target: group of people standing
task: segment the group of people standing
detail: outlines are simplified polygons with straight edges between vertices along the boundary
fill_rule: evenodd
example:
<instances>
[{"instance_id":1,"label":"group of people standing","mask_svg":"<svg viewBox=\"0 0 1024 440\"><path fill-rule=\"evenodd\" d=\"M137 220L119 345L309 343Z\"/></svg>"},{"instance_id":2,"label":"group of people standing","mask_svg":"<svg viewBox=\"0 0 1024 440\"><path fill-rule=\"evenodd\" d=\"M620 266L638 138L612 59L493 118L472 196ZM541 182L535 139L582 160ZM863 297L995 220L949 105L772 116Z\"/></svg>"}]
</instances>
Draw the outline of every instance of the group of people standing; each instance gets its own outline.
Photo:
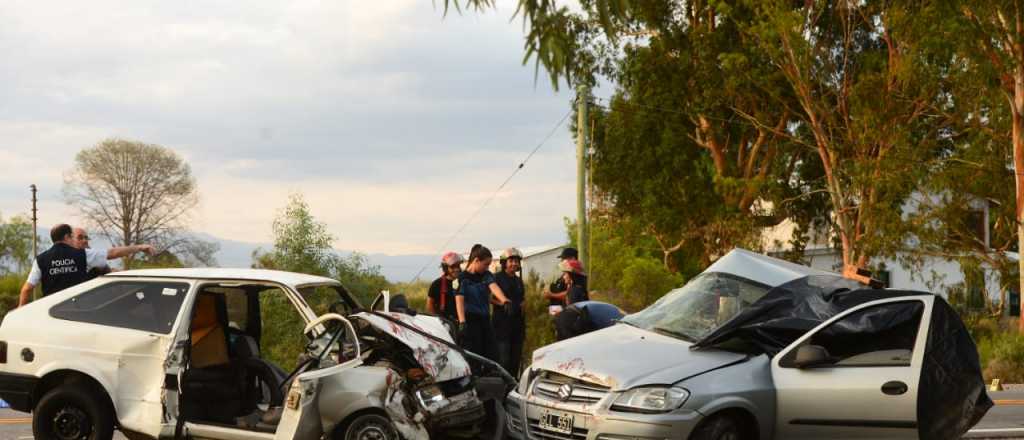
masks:
<instances>
[{"instance_id":1,"label":"group of people standing","mask_svg":"<svg viewBox=\"0 0 1024 440\"><path fill-rule=\"evenodd\" d=\"M463 348L496 361L513 376L518 377L526 331L525 307L526 293L521 273L523 255L517 248L503 250L499 258L499 269L495 274L490 271L493 260L492 252L483 245L477 244L472 247L467 260L457 252L446 252L441 259L441 276L433 281L428 291L427 310L458 325L459 343ZM556 314L571 303L588 300L585 275L574 248L566 248L559 256L562 275L542 293L549 302L549 313Z\"/></svg>"}]
</instances>

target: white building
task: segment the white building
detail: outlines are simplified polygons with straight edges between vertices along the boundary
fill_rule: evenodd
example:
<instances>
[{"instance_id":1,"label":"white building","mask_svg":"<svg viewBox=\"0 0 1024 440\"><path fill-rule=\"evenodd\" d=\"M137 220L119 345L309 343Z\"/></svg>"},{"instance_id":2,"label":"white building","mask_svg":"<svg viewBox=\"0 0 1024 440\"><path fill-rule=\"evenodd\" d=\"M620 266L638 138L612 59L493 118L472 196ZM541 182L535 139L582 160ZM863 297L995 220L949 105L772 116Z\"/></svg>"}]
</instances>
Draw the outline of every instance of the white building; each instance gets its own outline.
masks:
<instances>
[{"instance_id":1,"label":"white building","mask_svg":"<svg viewBox=\"0 0 1024 440\"><path fill-rule=\"evenodd\" d=\"M928 256L923 258L923 263L920 268L912 267L908 268L895 259L872 259L871 266L883 269L873 272L873 278L883 281L889 287L899 289L927 291L946 296L951 288L973 289L981 286L966 286L965 275L959 262L952 259ZM827 233L819 233L812 236L803 254L803 263L815 268L837 272L842 272L842 261L841 250L832 246ZM794 222L787 220L776 226L766 229L762 237L762 247L768 255L778 256L793 248L788 243L795 228ZM976 215L972 215L970 220L976 223L978 238L988 246L990 242L989 219L989 206L984 200L978 200L974 206ZM999 301L1001 281L998 273L990 268L983 266L984 276L984 288L989 298ZM913 203L908 203L904 210L904 214L912 214L915 208ZM1017 254L1008 252L1007 256L1014 260L1018 258Z\"/></svg>"},{"instance_id":2,"label":"white building","mask_svg":"<svg viewBox=\"0 0 1024 440\"><path fill-rule=\"evenodd\" d=\"M524 254L522 273L524 280L529 280L532 272L536 274L542 283L551 283L559 274L558 265L559 261L556 257L569 245L560 245L556 246L539 246L520 249Z\"/></svg>"}]
</instances>

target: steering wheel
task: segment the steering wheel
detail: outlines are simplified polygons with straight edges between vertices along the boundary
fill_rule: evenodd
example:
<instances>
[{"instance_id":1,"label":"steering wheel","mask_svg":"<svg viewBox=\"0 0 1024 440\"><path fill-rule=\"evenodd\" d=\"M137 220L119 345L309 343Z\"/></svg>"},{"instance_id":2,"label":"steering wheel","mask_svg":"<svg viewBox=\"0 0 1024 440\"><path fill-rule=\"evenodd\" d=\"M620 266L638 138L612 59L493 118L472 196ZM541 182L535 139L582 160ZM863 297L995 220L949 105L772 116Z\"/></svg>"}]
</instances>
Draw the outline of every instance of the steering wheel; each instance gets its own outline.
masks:
<instances>
[{"instance_id":1,"label":"steering wheel","mask_svg":"<svg viewBox=\"0 0 1024 440\"><path fill-rule=\"evenodd\" d=\"M270 406L279 406L283 401L283 390L281 385L277 382L279 378L279 373L275 372L270 365L263 360L258 358L247 358L241 362L246 371L256 380L255 384L258 388L258 393L267 400L256 403L266 403ZM265 390L267 395L263 395Z\"/></svg>"},{"instance_id":2,"label":"steering wheel","mask_svg":"<svg viewBox=\"0 0 1024 440\"><path fill-rule=\"evenodd\" d=\"M345 326L338 326L333 332L329 340L319 354L309 356L298 364L292 372L288 374L279 387L282 392L289 386L296 376L304 372L314 363L318 363L329 351L337 342L340 337L345 331ZM312 343L307 346L307 351L311 351L314 347Z\"/></svg>"}]
</instances>

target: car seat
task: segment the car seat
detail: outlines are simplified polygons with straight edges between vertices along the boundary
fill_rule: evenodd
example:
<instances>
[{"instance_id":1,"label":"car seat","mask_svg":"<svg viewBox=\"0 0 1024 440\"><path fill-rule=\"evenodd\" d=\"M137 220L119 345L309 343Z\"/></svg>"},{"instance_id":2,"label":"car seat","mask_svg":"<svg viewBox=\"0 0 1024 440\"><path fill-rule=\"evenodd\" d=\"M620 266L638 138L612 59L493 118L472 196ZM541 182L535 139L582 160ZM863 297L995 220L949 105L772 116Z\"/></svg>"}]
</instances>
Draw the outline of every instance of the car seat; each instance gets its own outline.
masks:
<instances>
[{"instance_id":1,"label":"car seat","mask_svg":"<svg viewBox=\"0 0 1024 440\"><path fill-rule=\"evenodd\" d=\"M239 366L231 361L229 355L227 331L227 311L226 302L222 294L201 291L197 297L190 329L191 337L190 365L183 378L182 395L182 413L188 419L209 421L230 424L234 423L234 418L247 410L245 387L245 378Z\"/></svg>"}]
</instances>

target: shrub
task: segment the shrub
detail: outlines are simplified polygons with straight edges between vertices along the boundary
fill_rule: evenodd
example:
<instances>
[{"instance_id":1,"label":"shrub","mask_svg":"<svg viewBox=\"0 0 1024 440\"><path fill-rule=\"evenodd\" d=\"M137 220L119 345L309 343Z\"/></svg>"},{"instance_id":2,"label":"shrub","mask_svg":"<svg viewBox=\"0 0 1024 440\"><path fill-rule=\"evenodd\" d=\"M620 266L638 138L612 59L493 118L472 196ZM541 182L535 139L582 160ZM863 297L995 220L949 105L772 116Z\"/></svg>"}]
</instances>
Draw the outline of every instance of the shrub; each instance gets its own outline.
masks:
<instances>
[{"instance_id":1,"label":"shrub","mask_svg":"<svg viewBox=\"0 0 1024 440\"><path fill-rule=\"evenodd\" d=\"M981 339L977 343L985 380L1000 379L1005 383L1024 383L1024 335L1014 332L998 332Z\"/></svg>"}]
</instances>

